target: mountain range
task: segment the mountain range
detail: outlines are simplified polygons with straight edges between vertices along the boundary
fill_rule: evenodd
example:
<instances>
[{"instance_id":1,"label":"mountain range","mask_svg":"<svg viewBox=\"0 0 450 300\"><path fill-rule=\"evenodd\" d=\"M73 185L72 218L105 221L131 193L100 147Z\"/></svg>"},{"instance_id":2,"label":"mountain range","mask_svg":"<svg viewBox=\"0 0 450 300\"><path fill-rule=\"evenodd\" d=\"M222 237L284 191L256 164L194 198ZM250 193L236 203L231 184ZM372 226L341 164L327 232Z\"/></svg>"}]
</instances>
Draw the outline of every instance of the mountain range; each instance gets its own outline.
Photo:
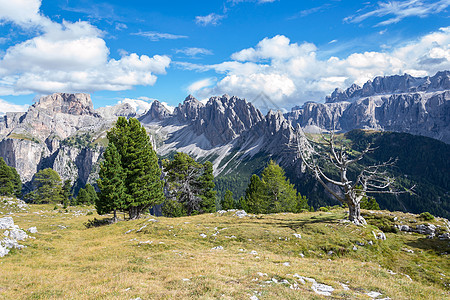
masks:
<instances>
[{"instance_id":1,"label":"mountain range","mask_svg":"<svg viewBox=\"0 0 450 300\"><path fill-rule=\"evenodd\" d=\"M41 98L24 113L7 113L0 118L0 154L10 166L16 167L27 188L35 172L50 166L59 173L63 179L70 179L78 187L83 187L86 183L95 181L102 152L107 143L106 131L112 127L118 116L135 117L145 126L160 157L169 157L177 151L183 151L201 161L210 160L214 165L214 172L218 179L218 186L223 187L236 180L236 176L248 176L261 170L269 158L273 158L287 170L290 178L298 187L305 178L305 174L297 155L296 126L300 125L305 132L316 133L323 129L347 132L357 129L400 132L434 138L447 152L450 140L450 71L442 71L431 77L414 77L409 75L377 77L361 86L355 84L344 90L337 89L325 99L325 103L309 102L286 113L271 110L265 116L252 103L234 96L211 97L205 104L190 95L172 111L156 99L146 113L140 114L128 103L94 109L90 96L86 94L55 93ZM240 186L235 190L240 194L247 180L238 180Z\"/></svg>"}]
</instances>

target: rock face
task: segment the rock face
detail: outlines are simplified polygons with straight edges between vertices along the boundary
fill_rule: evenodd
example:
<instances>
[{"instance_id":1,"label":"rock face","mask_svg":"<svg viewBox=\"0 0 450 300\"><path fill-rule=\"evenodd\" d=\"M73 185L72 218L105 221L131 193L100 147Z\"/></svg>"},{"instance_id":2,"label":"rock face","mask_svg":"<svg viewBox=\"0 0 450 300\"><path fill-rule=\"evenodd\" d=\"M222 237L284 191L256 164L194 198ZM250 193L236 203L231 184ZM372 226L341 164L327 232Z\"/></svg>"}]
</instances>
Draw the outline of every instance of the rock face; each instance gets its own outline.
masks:
<instances>
[{"instance_id":1,"label":"rock face","mask_svg":"<svg viewBox=\"0 0 450 300\"><path fill-rule=\"evenodd\" d=\"M308 128L336 129L342 131L349 131L353 129L370 129L403 132L431 137L450 144L450 71L443 71L431 77L416 78L409 75L381 77L376 77L373 81L369 81L361 87L353 85L344 91L337 89L326 99L326 103L306 103L301 108L297 107L285 115L290 122Z\"/></svg>"},{"instance_id":2,"label":"rock face","mask_svg":"<svg viewBox=\"0 0 450 300\"><path fill-rule=\"evenodd\" d=\"M86 94L66 94L62 93L43 97L35 104L29 108L26 113L6 114L0 124L0 155L4 158L8 165L15 167L25 183L29 182L38 170L48 167L59 169L61 178L75 181L79 176L80 171L85 164L92 165L89 161L82 161L80 166L71 159L78 148L83 148L87 142L82 137L96 132L104 126L108 126L101 116L93 110L93 106L90 96ZM62 164L69 165L72 172L63 172ZM100 154L101 147L90 147ZM62 156L70 159L61 161ZM64 147L64 144L70 144L70 147ZM90 155L96 159L99 155ZM64 151L68 153L63 155Z\"/></svg>"}]
</instances>

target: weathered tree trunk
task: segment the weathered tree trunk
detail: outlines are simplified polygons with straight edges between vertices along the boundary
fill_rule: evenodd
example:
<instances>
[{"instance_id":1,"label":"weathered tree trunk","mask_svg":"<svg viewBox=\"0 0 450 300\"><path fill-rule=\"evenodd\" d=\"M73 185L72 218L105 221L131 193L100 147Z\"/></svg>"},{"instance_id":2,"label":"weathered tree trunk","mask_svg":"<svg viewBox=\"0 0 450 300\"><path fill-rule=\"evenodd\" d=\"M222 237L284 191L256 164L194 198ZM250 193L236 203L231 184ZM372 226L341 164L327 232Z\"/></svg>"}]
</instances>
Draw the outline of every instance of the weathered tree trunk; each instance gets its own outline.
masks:
<instances>
[{"instance_id":1,"label":"weathered tree trunk","mask_svg":"<svg viewBox=\"0 0 450 300\"><path fill-rule=\"evenodd\" d=\"M114 213L113 221L115 224L118 220L117 215L117 211L115 208L114 210L113 214Z\"/></svg>"},{"instance_id":2,"label":"weathered tree trunk","mask_svg":"<svg viewBox=\"0 0 450 300\"><path fill-rule=\"evenodd\" d=\"M132 220L139 219L140 217L140 211L139 207L130 207L129 212L129 219Z\"/></svg>"},{"instance_id":3,"label":"weathered tree trunk","mask_svg":"<svg viewBox=\"0 0 450 300\"><path fill-rule=\"evenodd\" d=\"M349 220L355 224L358 225L363 225L367 224L365 220L361 215L360 210L360 203L352 200L347 202L349 210Z\"/></svg>"}]
</instances>

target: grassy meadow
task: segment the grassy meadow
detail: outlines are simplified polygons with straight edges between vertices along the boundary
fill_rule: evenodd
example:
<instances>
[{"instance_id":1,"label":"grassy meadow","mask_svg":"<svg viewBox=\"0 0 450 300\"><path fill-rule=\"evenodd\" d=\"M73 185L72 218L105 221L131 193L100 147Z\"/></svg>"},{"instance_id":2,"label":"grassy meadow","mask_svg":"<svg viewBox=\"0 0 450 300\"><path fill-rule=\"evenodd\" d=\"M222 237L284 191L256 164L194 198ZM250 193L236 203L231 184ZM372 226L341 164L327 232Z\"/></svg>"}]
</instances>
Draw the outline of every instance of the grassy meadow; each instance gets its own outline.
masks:
<instances>
[{"instance_id":1,"label":"grassy meadow","mask_svg":"<svg viewBox=\"0 0 450 300\"><path fill-rule=\"evenodd\" d=\"M386 232L387 240L376 240L373 234L400 222L411 225L430 223L446 227L442 218L424 222L415 215L395 212L365 212L369 225L361 228L342 221L345 217L344 209L313 213L260 215L238 218L233 212L208 214L181 218L155 218L149 215L137 221L121 221L115 224L87 228L86 224L95 218L102 219L92 207L70 207L66 210L48 205L30 205L28 209L15 211L10 215L23 230L36 225L38 233L29 235L36 238L19 243L28 246L21 250L13 250L0 260L0 299L11 299L217 299L372 299L366 293L379 292L378 299L450 299L450 286L449 241L432 240L423 235L401 232ZM330 297L313 292L311 281L302 282L300 276L308 277L335 288ZM10 211L0 206L0 218Z\"/></svg>"}]
</instances>

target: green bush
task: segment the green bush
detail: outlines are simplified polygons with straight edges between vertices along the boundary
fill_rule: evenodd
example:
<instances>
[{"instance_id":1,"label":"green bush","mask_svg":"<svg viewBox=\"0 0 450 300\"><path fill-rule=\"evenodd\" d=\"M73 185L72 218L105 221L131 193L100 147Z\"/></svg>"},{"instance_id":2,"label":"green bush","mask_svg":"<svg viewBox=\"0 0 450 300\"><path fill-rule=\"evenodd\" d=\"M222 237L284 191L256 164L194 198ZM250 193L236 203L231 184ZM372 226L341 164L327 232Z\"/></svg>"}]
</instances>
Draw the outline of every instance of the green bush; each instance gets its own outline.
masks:
<instances>
[{"instance_id":1,"label":"green bush","mask_svg":"<svg viewBox=\"0 0 450 300\"><path fill-rule=\"evenodd\" d=\"M424 212L420 214L420 218L424 220L428 220L427 221L435 219L435 217L433 215L428 212Z\"/></svg>"},{"instance_id":2,"label":"green bush","mask_svg":"<svg viewBox=\"0 0 450 300\"><path fill-rule=\"evenodd\" d=\"M321 207L317 210L319 211L324 212L329 212L329 209L325 207Z\"/></svg>"}]
</instances>

